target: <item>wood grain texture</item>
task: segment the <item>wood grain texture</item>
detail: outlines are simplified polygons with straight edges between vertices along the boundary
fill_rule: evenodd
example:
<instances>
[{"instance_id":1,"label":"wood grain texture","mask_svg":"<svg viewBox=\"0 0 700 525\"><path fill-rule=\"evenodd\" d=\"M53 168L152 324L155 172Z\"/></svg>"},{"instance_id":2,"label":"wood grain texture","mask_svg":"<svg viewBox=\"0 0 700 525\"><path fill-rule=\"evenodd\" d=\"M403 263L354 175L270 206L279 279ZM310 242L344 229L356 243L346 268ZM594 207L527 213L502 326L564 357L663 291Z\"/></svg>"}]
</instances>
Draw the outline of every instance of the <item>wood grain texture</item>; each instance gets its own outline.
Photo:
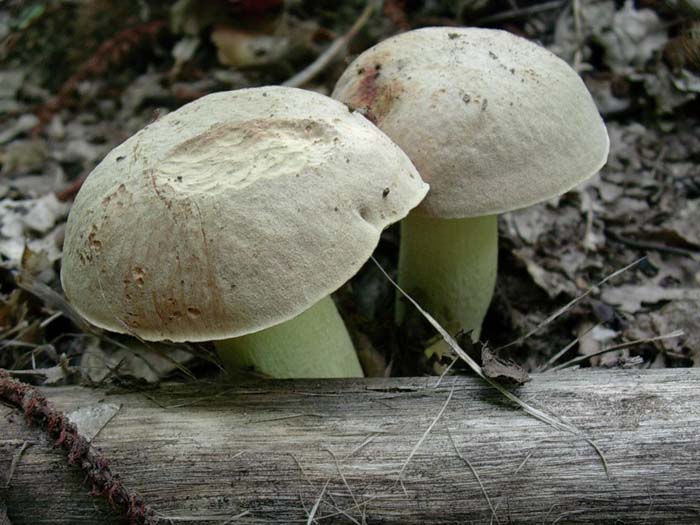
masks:
<instances>
[{"instance_id":1,"label":"wood grain texture","mask_svg":"<svg viewBox=\"0 0 700 525\"><path fill-rule=\"evenodd\" d=\"M121 403L121 409L94 440L130 489L138 491L154 509L174 522L230 523L304 523L317 502L316 523L585 523L700 523L700 369L670 369L653 371L578 371L537 376L518 392L524 400L577 426L601 448L609 464L609 479L595 450L584 439L554 429L516 409L476 378L448 377L435 389L436 378L258 382L235 386L194 384L164 387L152 392L110 395L104 391L72 387L42 390L58 408L67 411L101 402ZM38 430L27 427L20 412L0 405L0 488L4 486L12 460L26 440L30 443L17 462L9 487L0 489L13 525L49 523L53 524L120 523L103 500L89 496L80 475ZM450 402L401 474L404 464L451 394ZM495 511L495 518L473 472L477 473Z\"/></svg>"}]
</instances>

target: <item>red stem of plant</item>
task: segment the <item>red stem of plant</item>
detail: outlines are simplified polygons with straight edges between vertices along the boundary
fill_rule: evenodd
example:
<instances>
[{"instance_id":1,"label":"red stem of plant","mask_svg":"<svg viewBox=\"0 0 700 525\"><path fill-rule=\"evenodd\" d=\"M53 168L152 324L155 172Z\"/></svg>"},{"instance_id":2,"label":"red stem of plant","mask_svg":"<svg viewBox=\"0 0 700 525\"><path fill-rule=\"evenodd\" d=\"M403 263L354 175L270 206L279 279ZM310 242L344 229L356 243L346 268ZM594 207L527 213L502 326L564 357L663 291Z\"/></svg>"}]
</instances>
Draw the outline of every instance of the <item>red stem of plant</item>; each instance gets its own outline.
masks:
<instances>
[{"instance_id":1,"label":"red stem of plant","mask_svg":"<svg viewBox=\"0 0 700 525\"><path fill-rule=\"evenodd\" d=\"M0 400L22 410L28 423L42 428L55 442L55 446L63 448L67 453L68 463L78 465L92 485L91 495L105 497L113 507L122 510L130 524L154 524L159 522L154 511L148 507L140 496L129 491L124 485L117 474L110 469L107 458L78 433L76 426L68 420L67 416L52 407L45 397L36 389L31 386L10 377L6 370L0 370Z\"/></svg>"}]
</instances>

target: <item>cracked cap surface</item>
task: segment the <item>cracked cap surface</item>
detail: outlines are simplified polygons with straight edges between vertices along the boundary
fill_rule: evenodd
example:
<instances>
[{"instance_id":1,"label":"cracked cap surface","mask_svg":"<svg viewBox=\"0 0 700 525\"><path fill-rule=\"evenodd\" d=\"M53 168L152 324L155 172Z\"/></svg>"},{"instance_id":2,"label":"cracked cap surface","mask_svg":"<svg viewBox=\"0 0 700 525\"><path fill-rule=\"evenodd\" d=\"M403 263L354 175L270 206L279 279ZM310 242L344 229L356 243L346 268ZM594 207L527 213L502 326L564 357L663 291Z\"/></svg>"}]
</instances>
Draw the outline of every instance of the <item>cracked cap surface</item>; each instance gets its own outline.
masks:
<instances>
[{"instance_id":1,"label":"cracked cap surface","mask_svg":"<svg viewBox=\"0 0 700 525\"><path fill-rule=\"evenodd\" d=\"M86 319L98 326L115 332L135 334L147 340L197 341L222 339L251 333L291 319L345 283L371 255L384 227L404 217L425 195L428 189L404 152L366 119L339 102L313 92L290 88L266 87L218 93L201 98L157 120L111 151L87 178L76 199L68 220L61 280L67 298Z\"/></svg>"}]
</instances>

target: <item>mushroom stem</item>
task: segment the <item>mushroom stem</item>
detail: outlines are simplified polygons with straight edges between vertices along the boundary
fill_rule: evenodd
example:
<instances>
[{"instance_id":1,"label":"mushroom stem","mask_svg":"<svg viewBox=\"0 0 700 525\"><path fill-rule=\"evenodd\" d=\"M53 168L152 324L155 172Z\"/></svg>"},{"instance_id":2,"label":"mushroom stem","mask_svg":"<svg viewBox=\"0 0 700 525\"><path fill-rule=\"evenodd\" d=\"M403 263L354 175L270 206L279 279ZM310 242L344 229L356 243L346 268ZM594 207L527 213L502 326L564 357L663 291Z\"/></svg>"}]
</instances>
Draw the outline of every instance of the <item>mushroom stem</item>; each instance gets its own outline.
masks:
<instances>
[{"instance_id":1,"label":"mushroom stem","mask_svg":"<svg viewBox=\"0 0 700 525\"><path fill-rule=\"evenodd\" d=\"M401 222L401 240L398 273L398 284L452 334L471 331L473 341L479 338L482 324L492 297L496 280L498 244L497 215L457 219L438 219L411 213ZM397 295L395 322L400 325L404 320L406 305Z\"/></svg>"},{"instance_id":2,"label":"mushroom stem","mask_svg":"<svg viewBox=\"0 0 700 525\"><path fill-rule=\"evenodd\" d=\"M215 342L220 358L228 371L234 373L245 368L253 368L256 372L276 378L319 378L342 377L363 377L363 372L350 337L331 297L327 296L302 313L288 321L258 332L239 337Z\"/></svg>"}]
</instances>

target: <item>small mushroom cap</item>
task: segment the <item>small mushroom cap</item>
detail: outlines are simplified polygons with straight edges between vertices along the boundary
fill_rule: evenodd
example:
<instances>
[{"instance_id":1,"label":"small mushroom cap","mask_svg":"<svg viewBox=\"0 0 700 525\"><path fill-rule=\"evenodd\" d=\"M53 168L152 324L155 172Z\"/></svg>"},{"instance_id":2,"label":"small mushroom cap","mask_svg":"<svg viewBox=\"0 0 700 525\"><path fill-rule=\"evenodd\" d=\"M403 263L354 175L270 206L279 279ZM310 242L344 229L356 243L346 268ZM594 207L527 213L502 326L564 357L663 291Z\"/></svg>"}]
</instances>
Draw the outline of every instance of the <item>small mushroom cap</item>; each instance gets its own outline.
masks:
<instances>
[{"instance_id":1,"label":"small mushroom cap","mask_svg":"<svg viewBox=\"0 0 700 525\"><path fill-rule=\"evenodd\" d=\"M83 316L97 326L117 332L133 333L147 340L198 341L228 338L255 332L291 319L342 285L368 260L384 227L404 217L425 195L428 189L405 154L365 118L339 102L316 93L291 88L265 87L207 95L152 123L109 153L88 177L76 199L68 220L61 278L67 298Z\"/></svg>"},{"instance_id":2,"label":"small mushroom cap","mask_svg":"<svg viewBox=\"0 0 700 525\"><path fill-rule=\"evenodd\" d=\"M606 129L593 101L580 77L566 63L544 48L507 32L489 29L439 27L410 31L384 41L364 52L351 64L338 81L332 96L361 111L397 143L409 156L431 190L416 212L440 218L459 218L495 214L527 206L563 193L597 172L606 161L609 145Z\"/></svg>"}]
</instances>

